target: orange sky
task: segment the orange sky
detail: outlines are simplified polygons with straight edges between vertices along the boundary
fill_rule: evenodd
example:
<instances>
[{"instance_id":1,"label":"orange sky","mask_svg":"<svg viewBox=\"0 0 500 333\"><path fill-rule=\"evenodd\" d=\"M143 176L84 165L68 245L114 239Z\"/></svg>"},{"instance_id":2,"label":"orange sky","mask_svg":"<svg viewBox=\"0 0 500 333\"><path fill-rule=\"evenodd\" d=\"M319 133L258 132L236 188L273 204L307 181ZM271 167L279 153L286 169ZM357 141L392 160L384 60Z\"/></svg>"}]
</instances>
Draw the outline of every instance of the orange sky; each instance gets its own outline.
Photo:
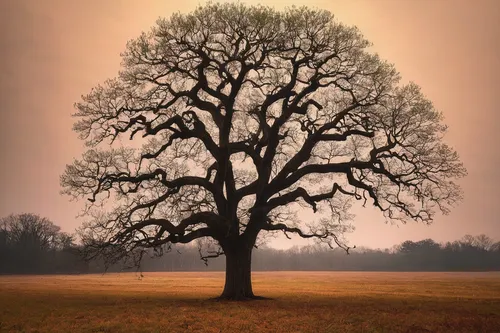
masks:
<instances>
[{"instance_id":1,"label":"orange sky","mask_svg":"<svg viewBox=\"0 0 500 333\"><path fill-rule=\"evenodd\" d=\"M0 0L0 157L0 217L11 213L32 212L49 218L69 233L82 222L75 218L82 205L59 195L59 177L67 163L82 153L83 147L72 130L73 103L94 86L117 73L120 62L119 53L124 50L125 43L153 25L158 16L169 16L172 12L192 10L200 1L168 1L97 0L77 1L55 0ZM356 231L348 236L351 244L384 247L409 239L417 240L430 237L438 241L457 239L468 233L473 234L485 233L500 241L500 204L497 189L500 184L500 176L497 168L500 164L500 112L496 98L500 90L500 1L438 0L423 0L279 1L259 1L279 8L292 4L313 6L330 10L344 23L357 25L381 56L394 63L405 81L413 80L444 114L450 128L447 140L460 154L470 174L462 182L466 200L447 217L438 216L432 226L414 224L402 226L385 225L380 213L372 208L356 209ZM272 245L286 248L296 243L278 239ZM248 0L241 2L252 3L260 2Z\"/></svg>"}]
</instances>

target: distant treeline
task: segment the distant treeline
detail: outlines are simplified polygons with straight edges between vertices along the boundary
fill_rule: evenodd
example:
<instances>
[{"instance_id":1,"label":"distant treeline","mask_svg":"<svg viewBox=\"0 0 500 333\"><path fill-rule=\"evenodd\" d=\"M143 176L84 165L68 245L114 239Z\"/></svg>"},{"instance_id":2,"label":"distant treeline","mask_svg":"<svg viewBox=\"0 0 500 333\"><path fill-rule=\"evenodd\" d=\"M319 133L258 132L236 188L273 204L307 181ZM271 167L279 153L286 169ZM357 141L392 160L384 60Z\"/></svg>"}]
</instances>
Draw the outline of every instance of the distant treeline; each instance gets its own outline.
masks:
<instances>
[{"instance_id":1,"label":"distant treeline","mask_svg":"<svg viewBox=\"0 0 500 333\"><path fill-rule=\"evenodd\" d=\"M293 247L287 250L281 250L270 248L261 248L253 250L252 267L253 271L296 270L304 270L319 271L323 270L350 271L485 271L500 270L500 242L494 243L489 237L482 235L475 237L467 235L462 240L440 244L430 239L415 242L411 241L406 241L392 249L376 250L365 248L352 249L348 255L343 249L331 249L316 245L300 247ZM206 267L203 261L199 260L199 253L197 248L193 246L183 246L174 249L160 258L143 260L141 267L142 271L187 271L224 270L225 265L224 258L211 259Z\"/></svg>"},{"instance_id":2,"label":"distant treeline","mask_svg":"<svg viewBox=\"0 0 500 333\"><path fill-rule=\"evenodd\" d=\"M320 246L293 247L287 250L280 250L267 247L260 247L253 252L252 269L256 271L289 270L392 271L485 271L500 270L500 242L496 242L484 235L474 237L467 235L460 240L441 244L429 239L418 241L406 241L391 249L379 250L364 248L352 249L348 254L342 249L331 250ZM80 256L80 249L73 241L71 236L61 232L59 228L49 221L32 214L24 214L0 219L0 274L67 274L100 273L105 271L103 263L97 260L86 262ZM201 260L198 246L194 245L174 246L171 251L166 253L161 257L154 258L146 256L140 266L140 271L219 271L225 269L224 257L209 260L207 265ZM126 270L119 264L107 269L113 272Z\"/></svg>"},{"instance_id":3,"label":"distant treeline","mask_svg":"<svg viewBox=\"0 0 500 333\"><path fill-rule=\"evenodd\" d=\"M69 273L84 272L88 271L88 264L82 260L78 247L74 244L72 236L60 231L60 228L47 219L33 214L21 214L19 215L13 215L0 219L0 274L36 274Z\"/></svg>"}]
</instances>

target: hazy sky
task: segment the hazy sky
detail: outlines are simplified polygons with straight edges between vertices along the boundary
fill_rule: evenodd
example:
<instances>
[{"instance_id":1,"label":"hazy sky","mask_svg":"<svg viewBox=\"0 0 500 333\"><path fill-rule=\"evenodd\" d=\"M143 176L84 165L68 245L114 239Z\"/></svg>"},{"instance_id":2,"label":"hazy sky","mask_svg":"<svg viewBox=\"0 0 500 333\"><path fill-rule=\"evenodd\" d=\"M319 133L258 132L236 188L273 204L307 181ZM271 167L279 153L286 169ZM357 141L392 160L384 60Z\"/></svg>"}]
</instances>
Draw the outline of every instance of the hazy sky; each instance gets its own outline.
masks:
<instances>
[{"instance_id":1,"label":"hazy sky","mask_svg":"<svg viewBox=\"0 0 500 333\"><path fill-rule=\"evenodd\" d=\"M0 0L0 217L13 213L32 212L48 218L70 233L82 222L75 218L81 207L81 203L69 202L68 197L60 196L59 177L68 162L82 153L84 147L72 130L73 103L98 83L116 75L126 42L151 27L158 16L167 16L176 11L188 12L203 1L170 1L94 0L88 1L52 0ZM500 112L497 100L500 90L500 1L442 0L292 1L248 1L241 2L266 4L281 8L286 5L308 5L330 10L342 22L357 26L374 45L373 49L386 59L394 63L405 81L414 81L444 114L449 128L447 139L461 156L470 174L462 182L466 200L447 217L438 216L432 226L426 226L415 223L401 226L384 224L381 214L372 208L356 209L355 232L348 236L351 244L384 247L409 239L433 238L438 241L455 240L465 235L485 233L500 241L500 206L498 190L500 183ZM271 244L287 248L295 243L279 239Z\"/></svg>"}]
</instances>

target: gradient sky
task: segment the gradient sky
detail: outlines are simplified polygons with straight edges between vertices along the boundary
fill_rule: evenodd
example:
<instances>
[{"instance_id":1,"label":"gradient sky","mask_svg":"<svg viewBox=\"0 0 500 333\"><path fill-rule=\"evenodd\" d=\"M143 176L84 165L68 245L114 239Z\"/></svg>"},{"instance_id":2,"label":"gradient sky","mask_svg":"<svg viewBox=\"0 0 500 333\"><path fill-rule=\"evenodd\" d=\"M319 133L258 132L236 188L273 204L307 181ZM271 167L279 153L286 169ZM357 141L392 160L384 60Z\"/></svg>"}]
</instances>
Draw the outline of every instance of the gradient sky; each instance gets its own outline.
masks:
<instances>
[{"instance_id":1,"label":"gradient sky","mask_svg":"<svg viewBox=\"0 0 500 333\"><path fill-rule=\"evenodd\" d=\"M73 103L98 83L116 75L120 64L120 52L124 50L126 42L151 27L158 16L169 16L175 11L187 12L203 1L170 1L94 0L80 1L58 0L0 0L0 218L13 213L32 212L48 218L68 232L72 232L82 221L75 218L83 205L60 195L59 178L67 164L83 152L83 145L72 130ZM420 224L396 225L384 224L381 214L372 208L356 209L355 232L347 236L351 244L379 247L388 247L407 239L418 240L429 237L441 242L460 238L464 235L485 233L500 241L500 207L498 189L500 182L500 112L497 100L500 90L500 1L440 0L420 0L282 1L247 0L241 2L266 4L280 8L291 4L311 6L330 10L341 22L358 26L368 40L374 43L373 50L396 65L404 80L417 82L427 96L444 115L449 128L447 140L459 153L470 174L461 183L465 192L465 199L448 217L437 216L433 225L425 226ZM279 239L270 244L277 247L288 247L302 242Z\"/></svg>"}]
</instances>

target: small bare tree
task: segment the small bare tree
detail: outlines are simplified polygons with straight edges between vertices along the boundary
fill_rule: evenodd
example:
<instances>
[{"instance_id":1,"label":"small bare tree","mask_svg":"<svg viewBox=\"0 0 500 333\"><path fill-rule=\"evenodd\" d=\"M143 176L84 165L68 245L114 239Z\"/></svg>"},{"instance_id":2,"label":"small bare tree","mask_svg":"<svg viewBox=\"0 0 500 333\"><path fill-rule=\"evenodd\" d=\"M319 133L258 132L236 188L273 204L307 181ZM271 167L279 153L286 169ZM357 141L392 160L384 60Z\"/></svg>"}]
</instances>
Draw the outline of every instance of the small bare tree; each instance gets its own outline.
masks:
<instances>
[{"instance_id":1,"label":"small bare tree","mask_svg":"<svg viewBox=\"0 0 500 333\"><path fill-rule=\"evenodd\" d=\"M46 272L50 271L54 253L60 248L62 237L69 237L65 234L60 232L60 228L47 219L34 214L24 213L0 218L0 270L4 273L27 273Z\"/></svg>"},{"instance_id":2,"label":"small bare tree","mask_svg":"<svg viewBox=\"0 0 500 333\"><path fill-rule=\"evenodd\" d=\"M0 230L5 231L5 235L8 235L7 240L9 244L23 250L40 253L58 248L61 233L60 228L47 219L34 214L24 213L26 214L10 215L0 219Z\"/></svg>"},{"instance_id":3,"label":"small bare tree","mask_svg":"<svg viewBox=\"0 0 500 333\"><path fill-rule=\"evenodd\" d=\"M226 255L226 283L221 298L238 299L254 297L251 282L251 253L259 233L279 231L347 248L339 236L348 229L350 200L371 201L389 219L431 222L436 210L445 213L461 196L460 188L452 181L466 174L457 154L442 139L446 128L441 122L442 116L423 95L415 84L399 85L399 76L393 66L367 51L369 44L356 29L336 22L328 11L293 7L281 12L264 6L208 3L189 14L174 14L168 19L160 19L151 31L128 43L119 76L96 87L76 105L78 119L74 128L91 149L69 167L60 179L65 192L75 197L89 197L87 212L92 218L83 228L87 247L115 262L146 248L160 248L173 243L187 243L200 238L211 238L221 248L208 256ZM315 221L299 221L294 215L305 204L319 216ZM120 146L121 139L129 139L142 144L142 148Z\"/></svg>"}]
</instances>

